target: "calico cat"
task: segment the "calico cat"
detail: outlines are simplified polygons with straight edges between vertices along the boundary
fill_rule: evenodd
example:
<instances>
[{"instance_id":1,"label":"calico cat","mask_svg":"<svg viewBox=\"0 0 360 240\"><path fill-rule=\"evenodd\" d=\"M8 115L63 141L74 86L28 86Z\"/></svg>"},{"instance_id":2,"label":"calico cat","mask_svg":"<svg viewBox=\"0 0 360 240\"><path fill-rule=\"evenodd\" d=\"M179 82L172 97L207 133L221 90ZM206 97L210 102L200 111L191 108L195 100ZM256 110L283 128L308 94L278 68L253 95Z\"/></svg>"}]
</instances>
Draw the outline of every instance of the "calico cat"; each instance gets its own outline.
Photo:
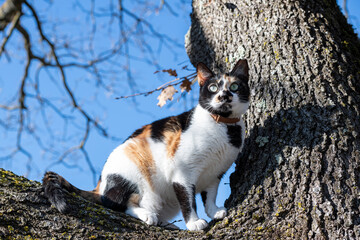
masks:
<instances>
[{"instance_id":1,"label":"calico cat","mask_svg":"<svg viewBox=\"0 0 360 240\"><path fill-rule=\"evenodd\" d=\"M103 205L114 210L121 211L140 219L150 225L168 225L168 221L174 217L181 209L188 230L201 230L207 227L207 222L199 218L196 211L195 194L200 193L208 216L212 219L223 219L227 214L226 208L216 206L215 202L219 183L222 176L228 169L237 157L243 146L244 136L244 124L241 118L249 106L248 65L246 60L239 60L230 73L215 75L204 63L199 63L197 67L197 76L200 87L199 104L194 108L177 116L169 117L156 121L137 130L122 144L111 153L105 164L97 187L92 191L83 191L73 186L57 173L47 172L43 179L45 194L53 205L61 212L67 212L71 207L66 202L65 191L74 192L89 200Z\"/></svg>"}]
</instances>

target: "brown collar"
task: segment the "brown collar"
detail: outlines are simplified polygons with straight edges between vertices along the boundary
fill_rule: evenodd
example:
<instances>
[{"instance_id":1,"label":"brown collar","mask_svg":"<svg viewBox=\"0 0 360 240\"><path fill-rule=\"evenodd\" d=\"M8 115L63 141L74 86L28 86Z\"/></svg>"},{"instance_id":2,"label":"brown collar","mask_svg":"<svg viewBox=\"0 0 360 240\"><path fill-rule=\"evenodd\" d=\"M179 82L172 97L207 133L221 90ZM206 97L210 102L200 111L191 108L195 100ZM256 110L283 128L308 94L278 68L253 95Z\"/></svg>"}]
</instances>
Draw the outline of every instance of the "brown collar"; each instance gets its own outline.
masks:
<instances>
[{"instance_id":1,"label":"brown collar","mask_svg":"<svg viewBox=\"0 0 360 240\"><path fill-rule=\"evenodd\" d=\"M220 123L232 124L236 123L240 121L240 118L226 118L216 114L211 114L211 116L217 123L222 122Z\"/></svg>"}]
</instances>

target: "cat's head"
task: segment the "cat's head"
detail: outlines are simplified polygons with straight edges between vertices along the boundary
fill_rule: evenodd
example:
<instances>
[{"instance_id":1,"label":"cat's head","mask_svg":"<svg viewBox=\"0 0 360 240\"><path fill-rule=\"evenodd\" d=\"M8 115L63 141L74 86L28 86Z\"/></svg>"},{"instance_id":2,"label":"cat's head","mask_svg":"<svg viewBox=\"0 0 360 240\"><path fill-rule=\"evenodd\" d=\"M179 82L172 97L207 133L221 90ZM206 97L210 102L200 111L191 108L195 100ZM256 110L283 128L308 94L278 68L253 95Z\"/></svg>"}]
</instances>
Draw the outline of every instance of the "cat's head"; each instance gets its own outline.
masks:
<instances>
[{"instance_id":1,"label":"cat's head","mask_svg":"<svg viewBox=\"0 0 360 240\"><path fill-rule=\"evenodd\" d=\"M205 64L201 63L197 64L197 76L200 87L200 93L199 102L200 106L213 114L217 114L224 117L238 117L246 112L249 104L249 98L250 92L248 84L249 76L249 70L247 60L239 60L233 69L230 73L224 73L215 75Z\"/></svg>"}]
</instances>

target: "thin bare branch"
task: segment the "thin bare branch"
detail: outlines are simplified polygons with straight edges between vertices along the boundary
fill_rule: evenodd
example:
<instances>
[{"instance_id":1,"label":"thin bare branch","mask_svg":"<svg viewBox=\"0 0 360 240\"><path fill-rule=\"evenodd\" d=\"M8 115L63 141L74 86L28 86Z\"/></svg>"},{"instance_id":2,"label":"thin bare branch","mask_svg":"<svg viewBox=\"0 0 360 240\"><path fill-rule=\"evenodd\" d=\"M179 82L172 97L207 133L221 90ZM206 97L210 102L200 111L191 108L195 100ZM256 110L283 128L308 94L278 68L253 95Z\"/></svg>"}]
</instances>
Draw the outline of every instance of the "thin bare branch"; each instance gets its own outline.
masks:
<instances>
[{"instance_id":1,"label":"thin bare branch","mask_svg":"<svg viewBox=\"0 0 360 240\"><path fill-rule=\"evenodd\" d=\"M21 25L17 24L16 27L23 36L25 48L27 53L27 59L23 76L21 80L21 84L19 92L20 96L18 100L19 107L16 109L19 110L19 118L18 122L19 126L17 130L16 141L16 149L14 150L8 155L0 158L0 160L4 160L13 158L17 153L21 153L28 158L27 169L29 173L32 160L32 155L23 147L22 142L22 137L24 132L25 126L25 116L24 114L27 109L25 103L26 94L25 91L26 81L28 77L30 65L31 65L31 55L32 55L30 47L30 39L29 35L25 29Z\"/></svg>"},{"instance_id":2,"label":"thin bare branch","mask_svg":"<svg viewBox=\"0 0 360 240\"><path fill-rule=\"evenodd\" d=\"M172 8L168 3L167 1L163 0L161 0L160 5L158 9L159 9L159 11L163 9L164 6L168 9L171 14L175 16L179 16L178 15Z\"/></svg>"},{"instance_id":3,"label":"thin bare branch","mask_svg":"<svg viewBox=\"0 0 360 240\"><path fill-rule=\"evenodd\" d=\"M127 9L126 8L122 8L122 12L123 12L137 21L142 23L146 26L147 26L151 33L155 36L160 39L164 39L166 43L167 42L171 42L174 45L178 47L183 47L181 44L174 40L170 38L166 35L162 34L154 29L153 25L144 19L136 15Z\"/></svg>"},{"instance_id":4,"label":"thin bare branch","mask_svg":"<svg viewBox=\"0 0 360 240\"><path fill-rule=\"evenodd\" d=\"M178 78L171 80L160 86L155 89L148 91L125 96L116 97L115 99L119 100L120 99L125 99L140 96L147 96L156 92L161 91L165 89L170 86L176 86L183 83L185 81L187 81L193 79L193 81L196 77L196 73L192 73L184 77Z\"/></svg>"},{"instance_id":5,"label":"thin bare branch","mask_svg":"<svg viewBox=\"0 0 360 240\"><path fill-rule=\"evenodd\" d=\"M16 110L20 108L18 105L11 106L5 105L0 104L0 109L5 109L3 110L11 111Z\"/></svg>"},{"instance_id":6,"label":"thin bare branch","mask_svg":"<svg viewBox=\"0 0 360 240\"><path fill-rule=\"evenodd\" d=\"M58 58L54 44L44 35L41 24L36 12L28 2L24 2L31 11L36 21L37 27L42 39L43 40L49 45L51 49L52 55L56 63L56 65L61 74L63 85L66 91L72 102L73 107L81 112L81 113L86 119L88 121L94 124L95 127L101 132L103 136L108 136L108 134L106 130L95 120L78 104L72 91L69 86L66 78L64 69Z\"/></svg>"}]
</instances>

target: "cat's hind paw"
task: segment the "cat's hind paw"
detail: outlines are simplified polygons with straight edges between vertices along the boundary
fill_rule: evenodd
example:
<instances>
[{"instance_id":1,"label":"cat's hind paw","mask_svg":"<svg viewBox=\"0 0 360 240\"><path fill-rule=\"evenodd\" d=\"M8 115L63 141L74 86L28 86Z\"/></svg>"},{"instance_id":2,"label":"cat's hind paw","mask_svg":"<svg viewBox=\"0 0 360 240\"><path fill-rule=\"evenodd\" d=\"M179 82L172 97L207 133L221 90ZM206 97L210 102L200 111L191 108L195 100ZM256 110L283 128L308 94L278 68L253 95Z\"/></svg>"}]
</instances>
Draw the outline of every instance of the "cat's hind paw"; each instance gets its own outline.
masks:
<instances>
[{"instance_id":1,"label":"cat's hind paw","mask_svg":"<svg viewBox=\"0 0 360 240\"><path fill-rule=\"evenodd\" d=\"M188 222L186 225L188 229L188 230L193 231L197 231L205 229L208 225L208 223L203 219L199 219L197 220L192 222Z\"/></svg>"},{"instance_id":2,"label":"cat's hind paw","mask_svg":"<svg viewBox=\"0 0 360 240\"><path fill-rule=\"evenodd\" d=\"M213 219L222 219L226 217L227 215L227 211L226 209L222 207L223 208L219 208L217 212L214 214Z\"/></svg>"}]
</instances>

